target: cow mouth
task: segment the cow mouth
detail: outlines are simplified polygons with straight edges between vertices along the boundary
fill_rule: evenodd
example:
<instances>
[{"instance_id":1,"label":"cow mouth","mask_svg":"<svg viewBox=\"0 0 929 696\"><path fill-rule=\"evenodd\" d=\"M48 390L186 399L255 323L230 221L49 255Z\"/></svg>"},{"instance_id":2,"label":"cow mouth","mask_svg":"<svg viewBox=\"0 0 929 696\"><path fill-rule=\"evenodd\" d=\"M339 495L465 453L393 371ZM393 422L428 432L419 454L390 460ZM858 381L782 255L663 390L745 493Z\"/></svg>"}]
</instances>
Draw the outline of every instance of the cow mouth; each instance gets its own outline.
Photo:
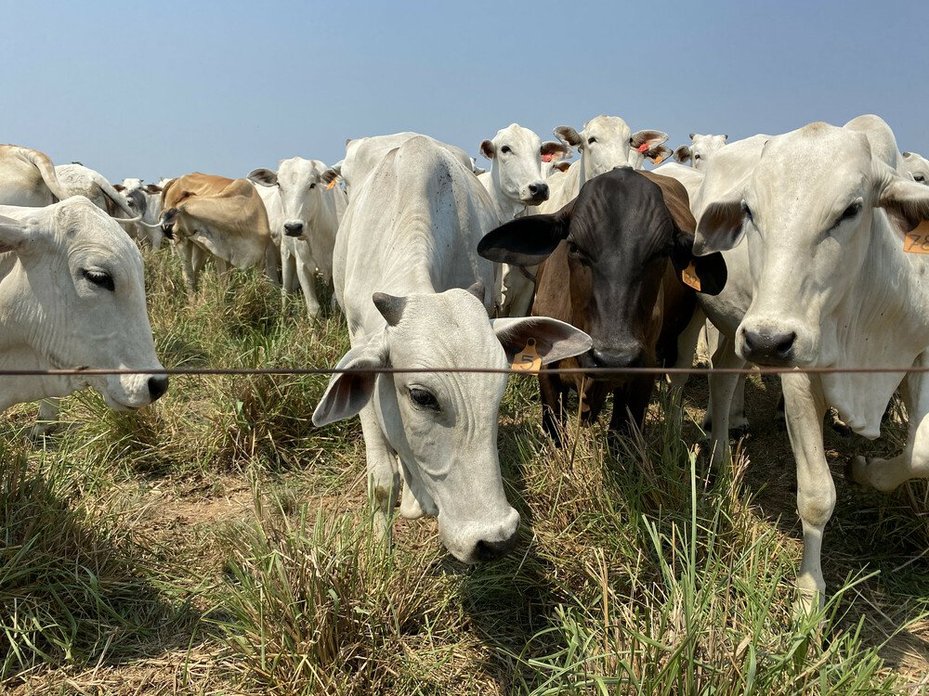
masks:
<instances>
[{"instance_id":1,"label":"cow mouth","mask_svg":"<svg viewBox=\"0 0 929 696\"><path fill-rule=\"evenodd\" d=\"M531 206L536 206L540 205L548 200L549 196L548 194L543 195L539 195L527 198L522 199L521 201L524 205Z\"/></svg>"}]
</instances>

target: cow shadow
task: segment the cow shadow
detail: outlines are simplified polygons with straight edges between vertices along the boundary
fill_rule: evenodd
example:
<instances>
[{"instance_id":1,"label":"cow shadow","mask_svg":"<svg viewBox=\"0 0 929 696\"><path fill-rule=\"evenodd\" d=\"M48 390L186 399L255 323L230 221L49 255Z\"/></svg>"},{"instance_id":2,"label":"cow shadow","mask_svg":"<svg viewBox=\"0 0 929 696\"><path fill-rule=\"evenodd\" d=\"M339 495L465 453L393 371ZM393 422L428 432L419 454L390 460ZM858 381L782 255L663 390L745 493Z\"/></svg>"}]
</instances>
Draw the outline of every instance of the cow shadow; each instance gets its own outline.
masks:
<instances>
[{"instance_id":1,"label":"cow shadow","mask_svg":"<svg viewBox=\"0 0 929 696\"><path fill-rule=\"evenodd\" d=\"M13 684L24 681L25 675L39 666L50 668L66 667L113 666L175 650L187 649L200 627L200 614L185 601L166 596L153 582L156 573L147 550L137 545L126 533L81 507L80 501L70 500L58 473L37 474L29 470L23 457L5 457L0 476L0 625L7 637L0 649L0 683Z\"/></svg>"}]
</instances>

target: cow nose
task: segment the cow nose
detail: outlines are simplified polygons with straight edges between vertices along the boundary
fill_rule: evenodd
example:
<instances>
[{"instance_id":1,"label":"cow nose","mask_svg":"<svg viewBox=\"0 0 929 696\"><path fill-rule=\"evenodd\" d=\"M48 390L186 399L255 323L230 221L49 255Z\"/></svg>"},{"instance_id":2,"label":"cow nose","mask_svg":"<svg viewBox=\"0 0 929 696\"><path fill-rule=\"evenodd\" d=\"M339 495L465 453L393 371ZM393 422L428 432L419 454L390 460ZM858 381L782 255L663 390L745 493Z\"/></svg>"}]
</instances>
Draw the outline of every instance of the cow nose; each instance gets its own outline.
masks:
<instances>
[{"instance_id":1,"label":"cow nose","mask_svg":"<svg viewBox=\"0 0 929 696\"><path fill-rule=\"evenodd\" d=\"M495 541L479 540L476 545L473 556L478 562L485 562L495 560L507 554L516 545L517 535L514 533L507 539Z\"/></svg>"},{"instance_id":2,"label":"cow nose","mask_svg":"<svg viewBox=\"0 0 929 696\"><path fill-rule=\"evenodd\" d=\"M167 375L162 375L158 376L153 376L148 379L147 385L152 401L156 400L166 393L168 387L169 379Z\"/></svg>"},{"instance_id":3,"label":"cow nose","mask_svg":"<svg viewBox=\"0 0 929 696\"><path fill-rule=\"evenodd\" d=\"M302 222L297 221L295 222L288 222L284 224L284 228L286 235L294 237L300 236L302 234L304 226Z\"/></svg>"},{"instance_id":4,"label":"cow nose","mask_svg":"<svg viewBox=\"0 0 929 696\"><path fill-rule=\"evenodd\" d=\"M797 335L795 332L776 332L763 329L755 330L743 329L744 357L750 361L762 363L769 362L783 363L790 360Z\"/></svg>"},{"instance_id":5,"label":"cow nose","mask_svg":"<svg viewBox=\"0 0 929 696\"><path fill-rule=\"evenodd\" d=\"M598 367L620 368L627 368L642 367L644 364L644 356L641 349L626 350L592 349L592 353L595 362Z\"/></svg>"},{"instance_id":6,"label":"cow nose","mask_svg":"<svg viewBox=\"0 0 929 696\"><path fill-rule=\"evenodd\" d=\"M546 183L541 182L528 185L528 189L533 198L534 199L548 200L549 195L549 187Z\"/></svg>"}]
</instances>

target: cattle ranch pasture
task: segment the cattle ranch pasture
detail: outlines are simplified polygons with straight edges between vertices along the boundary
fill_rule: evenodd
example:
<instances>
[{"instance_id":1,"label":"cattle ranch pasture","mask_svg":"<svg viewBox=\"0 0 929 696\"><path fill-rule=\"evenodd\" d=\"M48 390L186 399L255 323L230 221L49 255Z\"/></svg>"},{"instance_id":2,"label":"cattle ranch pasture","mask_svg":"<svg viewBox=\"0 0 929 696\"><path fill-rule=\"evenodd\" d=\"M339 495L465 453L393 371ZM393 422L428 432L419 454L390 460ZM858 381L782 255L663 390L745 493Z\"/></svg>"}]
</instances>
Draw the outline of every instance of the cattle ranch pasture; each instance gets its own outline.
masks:
<instances>
[{"instance_id":1,"label":"cattle ranch pasture","mask_svg":"<svg viewBox=\"0 0 929 696\"><path fill-rule=\"evenodd\" d=\"M925 484L909 484L890 497L859 490L841 476L853 453L886 454L901 447L905 432L888 420L885 437L874 443L827 432L826 448L839 494L824 561L831 596L821 613L798 619L791 608L801 544L790 447L774 416L778 382L751 378L746 401L754 428L730 472L706 484L704 454L684 443L698 442L707 380L692 377L681 409L663 392L650 408L645 431L615 455L605 451L605 424L581 430L569 424L565 449L555 449L542 432L535 379L511 377L500 411L500 457L508 499L523 518L515 552L489 565L467 567L452 559L438 541L435 520L397 521L391 550L372 540L365 490L364 446L357 418L314 430L309 419L328 381L324 376L175 377L166 397L137 414L116 414L86 391L63 402L63 427L55 436L29 440L36 407L16 407L4 418L0 480L0 684L7 693L290 694L885 693L929 693L929 509ZM169 367L331 366L349 348L343 317L325 311L317 325L309 322L299 294L282 307L279 293L254 270L235 273L224 287L207 271L196 299L188 304L179 264L165 250L145 250L147 292L158 357Z\"/></svg>"}]
</instances>

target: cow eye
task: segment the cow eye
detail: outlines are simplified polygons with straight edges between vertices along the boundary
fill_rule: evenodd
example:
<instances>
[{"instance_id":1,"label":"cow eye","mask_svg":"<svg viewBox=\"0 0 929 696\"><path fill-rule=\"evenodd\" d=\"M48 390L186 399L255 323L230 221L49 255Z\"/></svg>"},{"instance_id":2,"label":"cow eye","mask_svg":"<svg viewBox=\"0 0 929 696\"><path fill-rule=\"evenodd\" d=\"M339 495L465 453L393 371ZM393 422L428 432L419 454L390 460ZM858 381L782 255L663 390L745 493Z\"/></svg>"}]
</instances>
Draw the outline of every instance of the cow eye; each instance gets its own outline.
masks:
<instances>
[{"instance_id":1,"label":"cow eye","mask_svg":"<svg viewBox=\"0 0 929 696\"><path fill-rule=\"evenodd\" d=\"M314 189L316 187L316 183L310 183L309 187L310 189Z\"/></svg>"},{"instance_id":2,"label":"cow eye","mask_svg":"<svg viewBox=\"0 0 929 696\"><path fill-rule=\"evenodd\" d=\"M694 157L694 160L699 160L703 157L701 155L697 154L696 154L692 157Z\"/></svg>"},{"instance_id":3,"label":"cow eye","mask_svg":"<svg viewBox=\"0 0 929 696\"><path fill-rule=\"evenodd\" d=\"M510 147L511 146L505 145L501 147L501 152L504 153L509 153L512 151Z\"/></svg>"},{"instance_id":4,"label":"cow eye","mask_svg":"<svg viewBox=\"0 0 929 696\"><path fill-rule=\"evenodd\" d=\"M409 395L411 400L415 406L422 409L426 409L436 411L440 410L437 398L432 393L425 389L420 387L409 387Z\"/></svg>"},{"instance_id":5,"label":"cow eye","mask_svg":"<svg viewBox=\"0 0 929 696\"><path fill-rule=\"evenodd\" d=\"M593 144L597 142L597 141L596 137L592 137L594 136L590 137L589 137L587 141L588 144Z\"/></svg>"},{"instance_id":6,"label":"cow eye","mask_svg":"<svg viewBox=\"0 0 929 696\"><path fill-rule=\"evenodd\" d=\"M856 201L849 205L843 212L833 227L837 226L846 220L850 220L856 217L862 209L862 205L861 201Z\"/></svg>"},{"instance_id":7,"label":"cow eye","mask_svg":"<svg viewBox=\"0 0 929 696\"><path fill-rule=\"evenodd\" d=\"M93 284L111 291L115 291L115 287L113 279L111 275L105 271L94 269L83 269L82 272L83 277Z\"/></svg>"},{"instance_id":8,"label":"cow eye","mask_svg":"<svg viewBox=\"0 0 929 696\"><path fill-rule=\"evenodd\" d=\"M753 217L752 212L746 202L742 200L741 207L743 214L748 220L753 222Z\"/></svg>"},{"instance_id":9,"label":"cow eye","mask_svg":"<svg viewBox=\"0 0 929 696\"><path fill-rule=\"evenodd\" d=\"M925 182L925 176L920 174L916 174L915 176L914 174L914 180L921 183Z\"/></svg>"}]
</instances>

